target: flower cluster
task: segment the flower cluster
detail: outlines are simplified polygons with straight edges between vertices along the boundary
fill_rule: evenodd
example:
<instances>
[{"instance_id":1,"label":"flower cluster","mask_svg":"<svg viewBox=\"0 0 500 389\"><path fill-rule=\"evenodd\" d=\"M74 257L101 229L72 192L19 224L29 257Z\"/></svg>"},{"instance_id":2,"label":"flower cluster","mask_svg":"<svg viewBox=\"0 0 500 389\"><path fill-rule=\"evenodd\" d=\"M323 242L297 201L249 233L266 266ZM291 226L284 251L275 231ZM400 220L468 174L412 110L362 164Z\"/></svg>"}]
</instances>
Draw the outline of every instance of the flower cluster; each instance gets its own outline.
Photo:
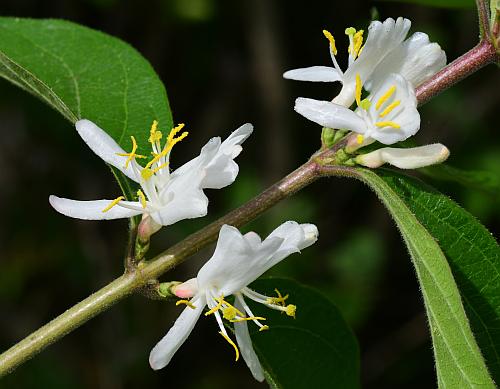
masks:
<instances>
[{"instance_id":1,"label":"flower cluster","mask_svg":"<svg viewBox=\"0 0 500 389\"><path fill-rule=\"evenodd\" d=\"M427 35L418 32L406 39L411 23L407 18L370 23L366 42L363 46L363 31L351 27L345 30L349 40L347 69L342 71L336 60L337 48L333 34L324 30L334 67L316 66L288 71L283 77L299 80L342 83L342 90L331 102L298 97L294 109L305 117L327 128L351 132L344 150L349 154L358 153L351 159L361 165L374 168L387 163L405 169L425 166L444 161L449 153L445 146L437 144L411 148L397 148L383 147L362 155L357 150L376 141L386 145L395 144L416 134L421 125L414 88L436 73L446 62L445 52L435 43L431 43ZM121 196L113 200L80 201L50 196L49 202L58 212L71 217L96 220L124 218L143 214L142 226L149 236L160 228L184 219L200 217L207 214L208 200L203 191L209 188L218 189L231 185L240 170L234 160L242 150L241 145L254 130L250 124L243 125L222 142L220 138L212 138L202 149L198 156L175 170L170 170L170 155L174 146L188 135L182 124L172 128L165 139L155 120L149 132L151 156L138 154L137 140L131 136L131 152L126 152L104 131L88 119L76 122L76 130L93 152L139 185L135 201L127 201ZM222 225L214 254L199 271L196 277L171 288L172 294L179 298L176 305L185 304L185 308L168 332L150 352L150 365L154 370L164 368L189 335L206 307L205 316L214 316L222 337L234 348L237 361L241 354L253 375L259 382L264 379L263 369L253 348L247 324L252 321L261 331L269 329L265 318L254 315L245 298L295 317L297 307L287 302L288 296L276 291L277 296L269 297L251 289L247 286L282 259L313 244L318 238L317 226L287 221L277 228L263 241L254 231L243 235L234 226ZM226 329L224 320L233 325L235 342Z\"/></svg>"},{"instance_id":2,"label":"flower cluster","mask_svg":"<svg viewBox=\"0 0 500 389\"><path fill-rule=\"evenodd\" d=\"M431 43L427 35L418 31L405 40L411 25L409 20L400 17L396 20L389 18L383 22L375 21L370 24L366 41L363 46L363 30L356 31L352 26L345 31L349 38L348 58L348 67L343 73L336 60L337 50L333 35L324 29L323 33L329 41L329 48L334 67L316 66L288 71L283 77L296 80L328 82L339 81L343 84L340 93L331 101L323 101L306 98L297 98L294 110L308 119L325 127L352 131L355 136L350 136L346 151L353 152L376 141L386 145L390 145L407 139L415 134L420 128L420 116L417 110L417 102L414 88L432 76L446 64L446 55L437 43ZM359 164L370 167L378 167L387 162L401 168L416 168L442 162L449 156L448 148L440 144L430 145L406 149L385 147L370 153L358 155L354 160ZM362 98L363 89L369 93L366 98ZM356 102L356 108L351 111L350 106Z\"/></svg>"}]
</instances>

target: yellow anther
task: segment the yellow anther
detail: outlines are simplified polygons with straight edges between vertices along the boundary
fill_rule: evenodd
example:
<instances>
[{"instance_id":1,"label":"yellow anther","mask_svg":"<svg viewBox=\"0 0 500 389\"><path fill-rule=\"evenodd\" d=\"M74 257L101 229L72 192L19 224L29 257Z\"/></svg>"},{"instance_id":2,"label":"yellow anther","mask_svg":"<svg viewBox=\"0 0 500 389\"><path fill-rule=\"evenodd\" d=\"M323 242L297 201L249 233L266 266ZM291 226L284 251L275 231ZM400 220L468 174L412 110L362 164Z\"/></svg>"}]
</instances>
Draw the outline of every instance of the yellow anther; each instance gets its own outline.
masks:
<instances>
[{"instance_id":1,"label":"yellow anther","mask_svg":"<svg viewBox=\"0 0 500 389\"><path fill-rule=\"evenodd\" d=\"M234 348L236 355L235 361L238 361L239 357L239 350L235 343L225 334L221 331L219 331L219 334Z\"/></svg>"},{"instance_id":2,"label":"yellow anther","mask_svg":"<svg viewBox=\"0 0 500 389\"><path fill-rule=\"evenodd\" d=\"M159 121L154 120L152 124L150 132L150 136L148 140L151 144L153 144L160 141L162 137L162 133L161 132L157 130L158 122Z\"/></svg>"},{"instance_id":3,"label":"yellow anther","mask_svg":"<svg viewBox=\"0 0 500 389\"><path fill-rule=\"evenodd\" d=\"M251 317L243 317L236 319L230 321L234 323L238 322L258 320L264 321L267 319L263 317L253 316L249 316Z\"/></svg>"},{"instance_id":4,"label":"yellow anther","mask_svg":"<svg viewBox=\"0 0 500 389\"><path fill-rule=\"evenodd\" d=\"M269 329L269 326L265 325L264 324L261 328L260 326L259 332L264 331Z\"/></svg>"},{"instance_id":5,"label":"yellow anther","mask_svg":"<svg viewBox=\"0 0 500 389\"><path fill-rule=\"evenodd\" d=\"M384 109L379 115L379 117L383 118L384 117L392 111L395 107L399 106L401 102L400 100L396 100Z\"/></svg>"},{"instance_id":6,"label":"yellow anther","mask_svg":"<svg viewBox=\"0 0 500 389\"><path fill-rule=\"evenodd\" d=\"M223 314L223 318L227 320L232 320L236 317L237 313L237 309L232 306L228 307L227 307L222 310Z\"/></svg>"},{"instance_id":7,"label":"yellow anther","mask_svg":"<svg viewBox=\"0 0 500 389\"><path fill-rule=\"evenodd\" d=\"M223 298L219 298L221 299L218 299L218 304L216 306L205 313L205 316L208 316L218 311L222 306L224 302Z\"/></svg>"},{"instance_id":8,"label":"yellow anther","mask_svg":"<svg viewBox=\"0 0 500 389\"><path fill-rule=\"evenodd\" d=\"M356 140L359 145L361 145L362 144L364 140L364 136L362 135L357 135Z\"/></svg>"},{"instance_id":9,"label":"yellow anther","mask_svg":"<svg viewBox=\"0 0 500 389\"><path fill-rule=\"evenodd\" d=\"M146 203L146 198L144 194L140 188L137 192L137 195L140 201L143 208L144 209L145 209L147 204Z\"/></svg>"},{"instance_id":10,"label":"yellow anther","mask_svg":"<svg viewBox=\"0 0 500 389\"><path fill-rule=\"evenodd\" d=\"M364 98L366 99L361 100L360 105L361 108L365 110L368 110L371 106L371 102L368 98Z\"/></svg>"},{"instance_id":11,"label":"yellow anther","mask_svg":"<svg viewBox=\"0 0 500 389\"><path fill-rule=\"evenodd\" d=\"M377 102L375 108L378 110L392 95L396 90L396 86L394 85L390 87L385 94L380 97Z\"/></svg>"},{"instance_id":12,"label":"yellow anther","mask_svg":"<svg viewBox=\"0 0 500 389\"><path fill-rule=\"evenodd\" d=\"M125 197L123 196L119 196L119 197L115 199L106 207L101 211L104 213L108 211L113 207L119 203L121 201L125 199Z\"/></svg>"},{"instance_id":13,"label":"yellow anther","mask_svg":"<svg viewBox=\"0 0 500 389\"><path fill-rule=\"evenodd\" d=\"M189 300L178 300L175 305L177 306L183 304L184 304L190 308L192 309L196 309L196 305L195 307Z\"/></svg>"},{"instance_id":14,"label":"yellow anther","mask_svg":"<svg viewBox=\"0 0 500 389\"><path fill-rule=\"evenodd\" d=\"M296 310L296 306L292 304L290 304L286 306L286 311L285 311L287 315L292 317L295 318Z\"/></svg>"},{"instance_id":15,"label":"yellow anther","mask_svg":"<svg viewBox=\"0 0 500 389\"><path fill-rule=\"evenodd\" d=\"M152 170L153 175L154 174L158 172L160 170L168 166L170 164L167 162L159 166Z\"/></svg>"},{"instance_id":16,"label":"yellow anther","mask_svg":"<svg viewBox=\"0 0 500 389\"><path fill-rule=\"evenodd\" d=\"M153 174L154 174L152 170L147 167L141 170L141 175L144 180L149 180Z\"/></svg>"},{"instance_id":17,"label":"yellow anther","mask_svg":"<svg viewBox=\"0 0 500 389\"><path fill-rule=\"evenodd\" d=\"M324 35L328 40L330 44L330 48L333 54L336 55L337 55L337 49L335 44L335 40L332 34L327 30L323 30L323 33Z\"/></svg>"},{"instance_id":18,"label":"yellow anther","mask_svg":"<svg viewBox=\"0 0 500 389\"><path fill-rule=\"evenodd\" d=\"M358 57L361 52L363 40L363 36L364 30L359 30L354 34L353 39L353 53L350 54L352 54L354 58Z\"/></svg>"},{"instance_id":19,"label":"yellow anther","mask_svg":"<svg viewBox=\"0 0 500 389\"><path fill-rule=\"evenodd\" d=\"M345 29L345 34L349 36L352 35L354 35L356 33L356 29L353 27L349 27Z\"/></svg>"},{"instance_id":20,"label":"yellow anther","mask_svg":"<svg viewBox=\"0 0 500 389\"><path fill-rule=\"evenodd\" d=\"M275 289L275 291L278 296L279 297L270 297L265 301L269 304L280 305L285 306L285 300L288 299L289 295L282 296L278 289Z\"/></svg>"},{"instance_id":21,"label":"yellow anther","mask_svg":"<svg viewBox=\"0 0 500 389\"><path fill-rule=\"evenodd\" d=\"M362 86L362 82L360 77L359 74L356 74L355 83L356 81L355 90L355 99L358 106L362 105L361 104L361 98Z\"/></svg>"},{"instance_id":22,"label":"yellow anther","mask_svg":"<svg viewBox=\"0 0 500 389\"><path fill-rule=\"evenodd\" d=\"M167 155L176 144L185 138L188 134L188 132L184 132L179 136L176 139L175 136L185 125L182 123L172 129L169 134L164 148L160 153L156 154L153 159L146 164L146 168L149 168L161 158Z\"/></svg>"},{"instance_id":23,"label":"yellow anther","mask_svg":"<svg viewBox=\"0 0 500 389\"><path fill-rule=\"evenodd\" d=\"M128 168L129 163L135 158L146 158L145 156L136 154L137 147L137 143L134 137L135 136L131 136L132 146L132 151L129 153L116 153L116 155L120 156L124 156L128 157L125 163L125 168Z\"/></svg>"},{"instance_id":24,"label":"yellow anther","mask_svg":"<svg viewBox=\"0 0 500 389\"><path fill-rule=\"evenodd\" d=\"M392 121L380 121L382 122L377 122L374 124L378 127L391 127L397 129L401 128L400 127L400 125Z\"/></svg>"}]
</instances>

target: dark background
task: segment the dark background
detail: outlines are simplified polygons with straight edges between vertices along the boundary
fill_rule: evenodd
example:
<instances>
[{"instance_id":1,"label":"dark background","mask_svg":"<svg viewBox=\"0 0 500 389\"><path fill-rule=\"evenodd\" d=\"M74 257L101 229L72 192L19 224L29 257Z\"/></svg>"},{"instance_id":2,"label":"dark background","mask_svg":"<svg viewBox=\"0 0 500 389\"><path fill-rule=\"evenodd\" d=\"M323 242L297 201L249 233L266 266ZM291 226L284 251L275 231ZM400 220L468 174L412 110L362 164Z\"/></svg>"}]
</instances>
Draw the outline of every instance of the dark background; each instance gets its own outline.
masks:
<instances>
[{"instance_id":1,"label":"dark background","mask_svg":"<svg viewBox=\"0 0 500 389\"><path fill-rule=\"evenodd\" d=\"M478 33L474 8L442 9L388 2L259 0L234 1L196 0L149 1L92 0L82 1L44 0L1 0L1 15L41 18L64 18L112 34L132 44L150 61L166 85L175 122L187 122L191 137L177 146L172 159L174 167L193 157L211 136L226 135L247 120L257 127L239 158L240 174L234 185L219 191L207 191L211 201L207 218L177 223L154 236L152 252L157 252L247 200L303 162L318 148L318 127L293 113L293 100L298 96L331 99L339 85L320 85L283 80L280 75L289 68L329 64L328 45L320 30L329 28L337 39L341 61L347 57L344 29L350 25L365 29L371 17L407 16L413 21L412 31L424 31L441 44L450 61L476 44ZM6 349L49 320L121 274L127 221L89 222L70 219L55 212L47 203L50 194L83 199L112 198L120 192L108 168L87 148L70 125L42 103L0 79L0 198L2 221L0 228L0 348ZM361 350L363 387L370 388L414 388L435 387L432 353L422 301L411 263L393 222L372 193L360 183L338 178L319 181L247 226L264 236L286 219L317 223L321 234L317 244L273 269L272 274L292 277L321 290L339 306L358 336ZM139 387L224 388L266 387L254 381L243 362L234 363L232 350L218 336L215 321L201 319L190 337L167 368L157 373L150 369L147 360L150 349L164 335L181 308L133 295L55 344L2 380L1 388L135 388ZM422 127L416 137L417 143L442 142L451 149L450 165L500 172L500 147L498 141L498 71L491 65L422 107ZM498 200L454 184L433 183L479 218L498 237L500 218ZM211 253L210 248L178 268L168 279L190 279Z\"/></svg>"}]
</instances>

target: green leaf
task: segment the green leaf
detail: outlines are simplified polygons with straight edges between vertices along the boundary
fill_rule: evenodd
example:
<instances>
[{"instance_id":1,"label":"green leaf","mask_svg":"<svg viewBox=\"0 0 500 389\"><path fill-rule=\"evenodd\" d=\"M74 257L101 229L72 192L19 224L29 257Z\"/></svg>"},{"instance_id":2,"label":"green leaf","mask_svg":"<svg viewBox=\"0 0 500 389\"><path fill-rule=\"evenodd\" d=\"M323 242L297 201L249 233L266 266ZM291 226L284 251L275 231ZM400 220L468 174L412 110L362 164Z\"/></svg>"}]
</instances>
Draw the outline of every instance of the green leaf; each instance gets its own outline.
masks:
<instances>
[{"instance_id":1,"label":"green leaf","mask_svg":"<svg viewBox=\"0 0 500 389\"><path fill-rule=\"evenodd\" d=\"M434 179L455 182L467 187L477 190L492 196L494 199L499 200L498 196L500 192L500 178L497 174L487 171L465 170L460 169L444 164L419 169L419 171Z\"/></svg>"},{"instance_id":2,"label":"green leaf","mask_svg":"<svg viewBox=\"0 0 500 389\"><path fill-rule=\"evenodd\" d=\"M500 383L500 247L487 229L471 215L446 196L436 191L417 180L403 175L388 174L384 172L382 177L397 193L419 220L438 242L448 261L462 296L465 308L474 334L486 360L489 369L495 381Z\"/></svg>"},{"instance_id":3,"label":"green leaf","mask_svg":"<svg viewBox=\"0 0 500 389\"><path fill-rule=\"evenodd\" d=\"M284 295L288 294L287 303L297 305L296 319L290 317L278 311L272 310L262 305L249 303L254 314L265 317L270 330L260 332L250 327L251 334L255 349L266 372L266 378L272 388L323 388L327 387L356 388L360 387L359 358L359 351L356 339L338 310L329 300L317 291L287 279L270 278L259 280L251 285L254 290L272 296L276 296L275 287Z\"/></svg>"},{"instance_id":4,"label":"green leaf","mask_svg":"<svg viewBox=\"0 0 500 389\"><path fill-rule=\"evenodd\" d=\"M173 125L165 88L149 63L132 47L118 39L97 31L64 20L39 20L2 17L0 21L0 76L36 96L59 112L72 123L81 118L85 118L93 121L106 131L126 150L131 149L130 135L135 136L139 145L138 153L149 154L147 141L151 124L154 119L159 120L161 128L169 130ZM123 177L117 177L124 191L130 198L129 182Z\"/></svg>"},{"instance_id":5,"label":"green leaf","mask_svg":"<svg viewBox=\"0 0 500 389\"><path fill-rule=\"evenodd\" d=\"M459 291L445 254L455 253L453 257L449 257L451 264L457 257L455 251L459 250L461 259L482 250L477 248L471 249L474 241L485 239L486 230L469 215L444 196L428 189L416 180L399 174L382 170L375 172L364 169L357 169L355 174L373 189L390 212L400 230L412 258L423 295L432 336L439 387L463 388L468 387L495 387L470 327L461 299ZM493 260L491 252L480 253L483 264ZM461 289L467 302L469 289ZM472 224L458 226L457 223L465 221ZM490 281L495 278L495 274L490 274ZM480 278L486 275L483 268ZM481 307L472 304L473 310ZM429 221L430 213L434 220ZM490 246L491 241L485 245Z\"/></svg>"},{"instance_id":6,"label":"green leaf","mask_svg":"<svg viewBox=\"0 0 500 389\"><path fill-rule=\"evenodd\" d=\"M409 3L421 5L426 6L444 8L470 8L474 7L474 0L383 0L381 1L392 2Z\"/></svg>"}]
</instances>

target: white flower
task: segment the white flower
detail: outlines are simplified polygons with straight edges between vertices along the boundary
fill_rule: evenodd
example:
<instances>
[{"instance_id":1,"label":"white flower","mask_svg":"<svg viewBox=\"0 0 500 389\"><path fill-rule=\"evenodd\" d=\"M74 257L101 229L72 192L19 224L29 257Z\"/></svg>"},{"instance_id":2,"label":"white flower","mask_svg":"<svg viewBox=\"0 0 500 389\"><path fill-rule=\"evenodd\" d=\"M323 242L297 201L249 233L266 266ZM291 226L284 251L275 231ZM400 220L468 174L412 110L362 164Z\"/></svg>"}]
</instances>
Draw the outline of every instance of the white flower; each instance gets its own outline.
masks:
<instances>
[{"instance_id":1,"label":"white flower","mask_svg":"<svg viewBox=\"0 0 500 389\"><path fill-rule=\"evenodd\" d=\"M339 80L342 84L342 91L333 99L334 103L348 107L354 102L356 81L357 74L362 79L368 92L379 88L381 82L391 73L397 73L402 75L415 87L439 71L446 63L446 55L437 43L431 43L425 33L417 32L405 40L411 25L410 20L400 17L395 21L391 17L382 22L374 21L370 24L366 43L362 47L363 37L363 30L357 31L352 27L345 30L350 42L348 50L349 54L348 67L344 73L340 68L335 57L337 50L333 36L327 30L323 31L330 43L330 51L334 67L316 66L288 71L283 74L285 78L297 80L331 82Z\"/></svg>"},{"instance_id":2,"label":"white flower","mask_svg":"<svg viewBox=\"0 0 500 389\"><path fill-rule=\"evenodd\" d=\"M163 147L161 144L162 134L157 128L157 121L153 122L149 139L152 146L153 157L144 167L138 164L136 159L144 159L148 157L136 154L137 146L135 138L131 137L132 151L127 153L104 131L89 120L81 120L76 123L76 128L79 134L91 149L106 162L120 170L128 177L139 184L141 188L137 193L138 201L124 201L123 195L114 200L79 201L50 196L49 202L58 212L71 217L92 220L126 218L141 214L148 215L159 225L170 225L180 220L204 216L207 212L208 200L202 189L208 188L219 189L231 184L238 174L238 166L233 160L242 150L241 144L253 131L252 125L246 124L237 129L223 142L217 137L210 140L201 150L200 155L177 169L171 172L169 166L170 153L174 145L183 139L189 133L185 132L176 137L184 125L180 125L171 130Z\"/></svg>"},{"instance_id":3,"label":"white flower","mask_svg":"<svg viewBox=\"0 0 500 389\"><path fill-rule=\"evenodd\" d=\"M250 289L248 285L270 268L289 255L309 246L317 240L318 232L316 226L288 221L277 228L263 241L254 231L243 235L235 228L227 225L222 226L216 248L212 257L199 271L197 277L174 288L174 293L181 298L192 298L188 300L179 300L177 304L183 303L187 305L172 327L151 351L149 360L152 368L156 370L165 367L178 349L188 337L204 308L209 306L205 316L214 315L220 328L220 334L234 347L237 361L239 357L239 348L247 365L256 379L262 381L264 377L261 365L253 349L247 326L247 321L253 321L262 331L270 328L260 322L266 319L255 316L244 300L245 297L285 313L290 316L295 316L296 306L284 303L288 296L268 297ZM223 319L233 322L237 346L230 338L224 326ZM227 302L226 297L234 294L234 305Z\"/></svg>"},{"instance_id":4,"label":"white flower","mask_svg":"<svg viewBox=\"0 0 500 389\"><path fill-rule=\"evenodd\" d=\"M414 169L444 162L449 157L449 149L440 143L411 148L381 148L369 153L357 156L355 160L358 164L372 168L376 168L388 163L402 169Z\"/></svg>"},{"instance_id":5,"label":"white flower","mask_svg":"<svg viewBox=\"0 0 500 389\"><path fill-rule=\"evenodd\" d=\"M327 101L322 101L305 98L297 98L294 110L308 119L325 127L350 130L361 135L358 140L360 144L370 139L374 139L384 144L392 144L406 139L416 133L420 126L420 116L417 109L417 102L412 85L402 76L398 74L390 74L367 99L361 100L362 81L360 77L356 77L355 99L358 105L357 109L353 111L343 106Z\"/></svg>"}]
</instances>

